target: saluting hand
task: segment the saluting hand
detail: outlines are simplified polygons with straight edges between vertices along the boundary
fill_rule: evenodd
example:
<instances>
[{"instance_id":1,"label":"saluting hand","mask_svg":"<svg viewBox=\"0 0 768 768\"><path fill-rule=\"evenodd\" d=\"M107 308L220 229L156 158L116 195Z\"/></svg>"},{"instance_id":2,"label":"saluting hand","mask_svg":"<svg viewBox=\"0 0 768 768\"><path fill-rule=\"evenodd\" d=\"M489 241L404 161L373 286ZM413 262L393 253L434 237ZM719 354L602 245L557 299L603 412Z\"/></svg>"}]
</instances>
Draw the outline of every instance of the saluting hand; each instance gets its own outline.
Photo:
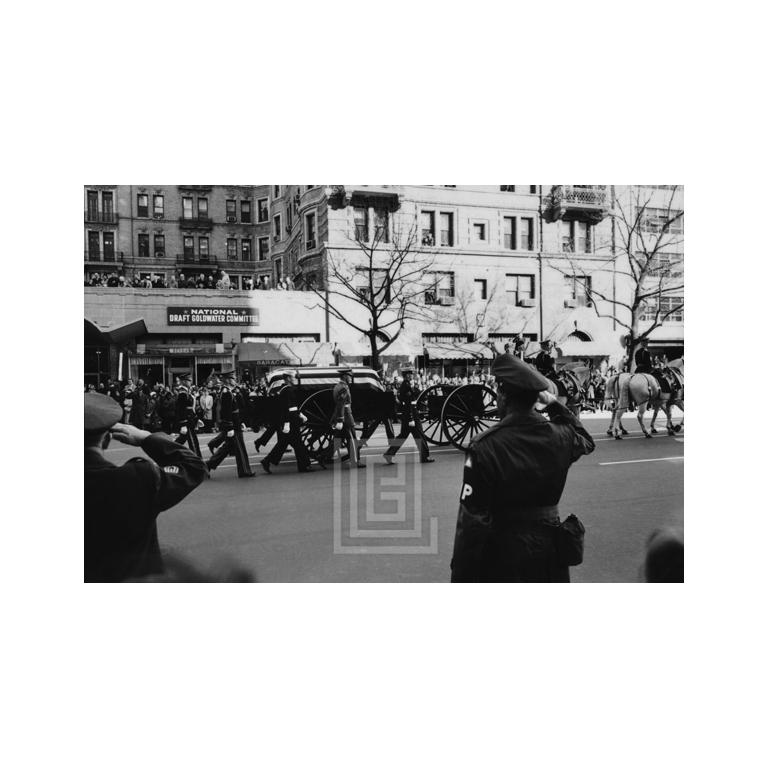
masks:
<instances>
[{"instance_id":1,"label":"saluting hand","mask_svg":"<svg viewBox=\"0 0 768 768\"><path fill-rule=\"evenodd\" d=\"M143 430L129 424L116 423L111 429L110 432L111 437L128 445L139 446L145 439L151 435L150 431Z\"/></svg>"}]
</instances>

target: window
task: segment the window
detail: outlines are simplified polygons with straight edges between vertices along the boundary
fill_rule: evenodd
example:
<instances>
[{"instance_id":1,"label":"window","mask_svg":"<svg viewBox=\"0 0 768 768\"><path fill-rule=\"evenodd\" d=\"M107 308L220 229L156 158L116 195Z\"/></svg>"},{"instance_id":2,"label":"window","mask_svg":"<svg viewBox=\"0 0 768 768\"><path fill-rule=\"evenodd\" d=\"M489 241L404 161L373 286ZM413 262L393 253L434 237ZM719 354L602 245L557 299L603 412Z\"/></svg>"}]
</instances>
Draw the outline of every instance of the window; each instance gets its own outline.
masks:
<instances>
[{"instance_id":1,"label":"window","mask_svg":"<svg viewBox=\"0 0 768 768\"><path fill-rule=\"evenodd\" d=\"M230 275L230 289L236 290L240 290L240 276L236 275Z\"/></svg>"},{"instance_id":2,"label":"window","mask_svg":"<svg viewBox=\"0 0 768 768\"><path fill-rule=\"evenodd\" d=\"M307 251L316 247L315 217L315 213L308 213L305 217L305 236L306 240L305 244Z\"/></svg>"},{"instance_id":3,"label":"window","mask_svg":"<svg viewBox=\"0 0 768 768\"><path fill-rule=\"evenodd\" d=\"M533 218L520 218L520 248L523 250L527 250L532 251L534 248L533 225Z\"/></svg>"},{"instance_id":4,"label":"window","mask_svg":"<svg viewBox=\"0 0 768 768\"><path fill-rule=\"evenodd\" d=\"M515 217L503 217L503 230L504 248L509 249L516 250L517 246L517 229L516 225L517 221Z\"/></svg>"},{"instance_id":5,"label":"window","mask_svg":"<svg viewBox=\"0 0 768 768\"><path fill-rule=\"evenodd\" d=\"M89 258L96 260L100 259L100 252L101 248L100 243L100 233L97 231L88 231L88 252Z\"/></svg>"},{"instance_id":6,"label":"window","mask_svg":"<svg viewBox=\"0 0 768 768\"><path fill-rule=\"evenodd\" d=\"M515 185L500 185L500 190L502 191L511 192L515 192Z\"/></svg>"},{"instance_id":7,"label":"window","mask_svg":"<svg viewBox=\"0 0 768 768\"><path fill-rule=\"evenodd\" d=\"M565 228L562 233L561 250L565 253L591 253L593 250L593 226L585 222L573 221L564 223Z\"/></svg>"},{"instance_id":8,"label":"window","mask_svg":"<svg viewBox=\"0 0 768 768\"><path fill-rule=\"evenodd\" d=\"M236 201L231 199L226 200L226 221L232 223L237 221Z\"/></svg>"},{"instance_id":9,"label":"window","mask_svg":"<svg viewBox=\"0 0 768 768\"><path fill-rule=\"evenodd\" d=\"M530 302L535 299L534 284L534 276L522 274L507 274L505 281L505 291L510 294L513 301L516 305L521 305L522 302Z\"/></svg>"},{"instance_id":10,"label":"window","mask_svg":"<svg viewBox=\"0 0 768 768\"><path fill-rule=\"evenodd\" d=\"M354 207L353 211L353 215L355 230L355 239L361 242L368 242L369 236L368 238L367 208L363 207Z\"/></svg>"},{"instance_id":11,"label":"window","mask_svg":"<svg viewBox=\"0 0 768 768\"><path fill-rule=\"evenodd\" d=\"M684 318L683 301L683 296L663 296L650 298L644 301L639 320L651 322L655 320L656 310L659 306L659 320L666 322L683 322ZM670 312L673 313L664 319L665 315Z\"/></svg>"},{"instance_id":12,"label":"window","mask_svg":"<svg viewBox=\"0 0 768 768\"><path fill-rule=\"evenodd\" d=\"M280 196L280 185L273 185L273 197L276 198Z\"/></svg>"},{"instance_id":13,"label":"window","mask_svg":"<svg viewBox=\"0 0 768 768\"><path fill-rule=\"evenodd\" d=\"M443 246L453 246L453 214L442 212L440 216L441 237L440 244Z\"/></svg>"},{"instance_id":14,"label":"window","mask_svg":"<svg viewBox=\"0 0 768 768\"><path fill-rule=\"evenodd\" d=\"M164 218L164 196L156 193L153 197L153 218Z\"/></svg>"},{"instance_id":15,"label":"window","mask_svg":"<svg viewBox=\"0 0 768 768\"><path fill-rule=\"evenodd\" d=\"M143 218L148 217L149 213L148 200L149 199L147 194L137 194L137 217L141 217Z\"/></svg>"},{"instance_id":16,"label":"window","mask_svg":"<svg viewBox=\"0 0 768 768\"><path fill-rule=\"evenodd\" d=\"M659 233L664 225L671 219L675 219L666 232L673 234L681 234L683 231L683 218L680 211L646 207L644 213L642 223L643 231ZM679 215L679 218L674 218Z\"/></svg>"},{"instance_id":17,"label":"window","mask_svg":"<svg viewBox=\"0 0 768 768\"><path fill-rule=\"evenodd\" d=\"M683 272L683 254L678 252L668 252L666 253L657 253L655 257L649 262L647 275L655 277L674 278L682 277ZM638 253L636 257L641 263L644 257L642 253Z\"/></svg>"},{"instance_id":18,"label":"window","mask_svg":"<svg viewBox=\"0 0 768 768\"><path fill-rule=\"evenodd\" d=\"M269 240L266 236L258 239L258 255L259 261L267 261L269 254Z\"/></svg>"},{"instance_id":19,"label":"window","mask_svg":"<svg viewBox=\"0 0 768 768\"><path fill-rule=\"evenodd\" d=\"M389 211L385 208L374 208L374 236L377 241L387 243L389 242Z\"/></svg>"},{"instance_id":20,"label":"window","mask_svg":"<svg viewBox=\"0 0 768 768\"><path fill-rule=\"evenodd\" d=\"M586 275L578 276L569 276L564 276L566 288L567 299L574 302L577 307L592 306L592 302L590 298L591 284L591 277Z\"/></svg>"},{"instance_id":21,"label":"window","mask_svg":"<svg viewBox=\"0 0 768 768\"><path fill-rule=\"evenodd\" d=\"M258 222L262 223L268 221L268 201L267 197L262 199L259 199L257 203L258 207Z\"/></svg>"},{"instance_id":22,"label":"window","mask_svg":"<svg viewBox=\"0 0 768 768\"><path fill-rule=\"evenodd\" d=\"M114 261L115 257L114 242L114 232L103 232L103 252L105 261Z\"/></svg>"},{"instance_id":23,"label":"window","mask_svg":"<svg viewBox=\"0 0 768 768\"><path fill-rule=\"evenodd\" d=\"M139 257L145 258L149 257L149 234L138 234L138 253Z\"/></svg>"},{"instance_id":24,"label":"window","mask_svg":"<svg viewBox=\"0 0 768 768\"><path fill-rule=\"evenodd\" d=\"M486 241L486 223L473 223L473 237L475 241Z\"/></svg>"},{"instance_id":25,"label":"window","mask_svg":"<svg viewBox=\"0 0 768 768\"><path fill-rule=\"evenodd\" d=\"M227 258L230 260L237 260L237 238L227 238L226 246L227 248Z\"/></svg>"},{"instance_id":26,"label":"window","mask_svg":"<svg viewBox=\"0 0 768 768\"><path fill-rule=\"evenodd\" d=\"M274 217L274 238L275 242L280 241L282 232L281 225L281 218L279 214Z\"/></svg>"},{"instance_id":27,"label":"window","mask_svg":"<svg viewBox=\"0 0 768 768\"><path fill-rule=\"evenodd\" d=\"M421 239L422 245L429 246L434 246L436 241L435 238L435 211L422 211L421 216Z\"/></svg>"},{"instance_id":28,"label":"window","mask_svg":"<svg viewBox=\"0 0 768 768\"><path fill-rule=\"evenodd\" d=\"M252 242L250 238L243 238L241 241L241 257L243 261L252 261Z\"/></svg>"},{"instance_id":29,"label":"window","mask_svg":"<svg viewBox=\"0 0 768 768\"><path fill-rule=\"evenodd\" d=\"M87 217L88 221L98 221L98 213L99 209L98 200L98 191L87 191Z\"/></svg>"},{"instance_id":30,"label":"window","mask_svg":"<svg viewBox=\"0 0 768 768\"><path fill-rule=\"evenodd\" d=\"M163 258L165 255L165 239L163 234L154 234L154 254L156 258Z\"/></svg>"},{"instance_id":31,"label":"window","mask_svg":"<svg viewBox=\"0 0 768 768\"><path fill-rule=\"evenodd\" d=\"M102 193L102 205L103 221L107 223L114 222L113 192L106 191Z\"/></svg>"},{"instance_id":32,"label":"window","mask_svg":"<svg viewBox=\"0 0 768 768\"><path fill-rule=\"evenodd\" d=\"M487 300L487 279L474 279L474 300Z\"/></svg>"},{"instance_id":33,"label":"window","mask_svg":"<svg viewBox=\"0 0 768 768\"><path fill-rule=\"evenodd\" d=\"M294 211L297 207L296 205L292 206L288 206L286 209L286 232L290 233L293 227L293 215Z\"/></svg>"},{"instance_id":34,"label":"window","mask_svg":"<svg viewBox=\"0 0 768 768\"><path fill-rule=\"evenodd\" d=\"M387 281L389 276L387 269L378 269L374 268L372 271L367 268L360 267L357 271L357 288L360 295L367 300L371 300L378 304L383 300L385 304L391 303L391 294L389 285ZM373 298L371 299L370 287L369 282L373 283Z\"/></svg>"},{"instance_id":35,"label":"window","mask_svg":"<svg viewBox=\"0 0 768 768\"><path fill-rule=\"evenodd\" d=\"M537 192L537 185L529 185L529 193L532 194L536 194Z\"/></svg>"},{"instance_id":36,"label":"window","mask_svg":"<svg viewBox=\"0 0 768 768\"><path fill-rule=\"evenodd\" d=\"M182 215L183 219L189 220L193 218L193 199L190 197L182 197Z\"/></svg>"},{"instance_id":37,"label":"window","mask_svg":"<svg viewBox=\"0 0 768 768\"><path fill-rule=\"evenodd\" d=\"M425 303L433 305L446 305L453 304L454 294L454 272L429 272L427 276L431 283L431 287L425 292Z\"/></svg>"},{"instance_id":38,"label":"window","mask_svg":"<svg viewBox=\"0 0 768 768\"><path fill-rule=\"evenodd\" d=\"M198 237L198 252L201 260L208 260L209 256L209 237Z\"/></svg>"},{"instance_id":39,"label":"window","mask_svg":"<svg viewBox=\"0 0 768 768\"><path fill-rule=\"evenodd\" d=\"M198 217L201 219L208 219L208 199L203 197L198 197Z\"/></svg>"},{"instance_id":40,"label":"window","mask_svg":"<svg viewBox=\"0 0 768 768\"><path fill-rule=\"evenodd\" d=\"M276 280L279 281L282 277L282 259L275 259L275 270Z\"/></svg>"},{"instance_id":41,"label":"window","mask_svg":"<svg viewBox=\"0 0 768 768\"><path fill-rule=\"evenodd\" d=\"M193 237L189 236L185 236L183 239L183 251L185 257L190 258L194 256L194 241Z\"/></svg>"},{"instance_id":42,"label":"window","mask_svg":"<svg viewBox=\"0 0 768 768\"><path fill-rule=\"evenodd\" d=\"M251 205L250 201L241 201L241 222L250 224L252 222L251 215Z\"/></svg>"}]
</instances>

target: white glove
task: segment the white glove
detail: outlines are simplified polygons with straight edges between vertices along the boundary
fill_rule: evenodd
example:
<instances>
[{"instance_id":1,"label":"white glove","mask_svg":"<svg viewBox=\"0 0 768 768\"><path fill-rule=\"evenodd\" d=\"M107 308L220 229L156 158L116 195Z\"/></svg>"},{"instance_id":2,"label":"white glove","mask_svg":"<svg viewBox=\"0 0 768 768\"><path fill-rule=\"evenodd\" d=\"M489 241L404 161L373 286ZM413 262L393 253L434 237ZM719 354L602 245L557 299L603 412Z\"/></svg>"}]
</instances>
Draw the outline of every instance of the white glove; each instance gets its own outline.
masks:
<instances>
[{"instance_id":1,"label":"white glove","mask_svg":"<svg viewBox=\"0 0 768 768\"><path fill-rule=\"evenodd\" d=\"M241 423L241 431L246 431L247 428L245 424L243 423Z\"/></svg>"},{"instance_id":2,"label":"white glove","mask_svg":"<svg viewBox=\"0 0 768 768\"><path fill-rule=\"evenodd\" d=\"M339 431L342 429L343 425L343 423L341 422L336 422L338 423L334 424L334 430Z\"/></svg>"},{"instance_id":3,"label":"white glove","mask_svg":"<svg viewBox=\"0 0 768 768\"><path fill-rule=\"evenodd\" d=\"M198 420L197 423L197 428L202 428L205 426L203 421Z\"/></svg>"},{"instance_id":4,"label":"white glove","mask_svg":"<svg viewBox=\"0 0 768 768\"><path fill-rule=\"evenodd\" d=\"M409 427L413 427L415 426L415 422L414 421L410 421L409 423Z\"/></svg>"},{"instance_id":5,"label":"white glove","mask_svg":"<svg viewBox=\"0 0 768 768\"><path fill-rule=\"evenodd\" d=\"M229 430L226 434L227 437L230 438L234 437L234 430Z\"/></svg>"},{"instance_id":6,"label":"white glove","mask_svg":"<svg viewBox=\"0 0 768 768\"><path fill-rule=\"evenodd\" d=\"M299 413L300 417L302 423L306 423L308 419L307 418L303 413Z\"/></svg>"},{"instance_id":7,"label":"white glove","mask_svg":"<svg viewBox=\"0 0 768 768\"><path fill-rule=\"evenodd\" d=\"M181 427L180 432L181 435L185 435L188 433L188 429L186 426L182 426L184 427Z\"/></svg>"},{"instance_id":8,"label":"white glove","mask_svg":"<svg viewBox=\"0 0 768 768\"><path fill-rule=\"evenodd\" d=\"M283 434L288 434L290 431L290 427L289 423L285 423L283 426L282 431Z\"/></svg>"}]
</instances>

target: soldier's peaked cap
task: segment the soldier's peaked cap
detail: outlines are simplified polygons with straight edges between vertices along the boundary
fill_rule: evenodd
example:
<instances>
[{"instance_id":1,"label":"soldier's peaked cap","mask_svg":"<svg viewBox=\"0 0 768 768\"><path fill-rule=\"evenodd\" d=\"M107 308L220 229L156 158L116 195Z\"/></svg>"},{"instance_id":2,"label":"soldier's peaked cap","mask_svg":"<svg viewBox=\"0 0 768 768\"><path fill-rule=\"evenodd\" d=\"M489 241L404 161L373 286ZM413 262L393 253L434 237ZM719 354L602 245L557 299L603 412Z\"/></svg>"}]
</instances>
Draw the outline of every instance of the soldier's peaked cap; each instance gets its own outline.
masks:
<instances>
[{"instance_id":1,"label":"soldier's peaked cap","mask_svg":"<svg viewBox=\"0 0 768 768\"><path fill-rule=\"evenodd\" d=\"M502 354L495 358L491 367L491 373L500 381L522 391L542 391L549 389L549 381L537 371L515 356L508 354Z\"/></svg>"},{"instance_id":2,"label":"soldier's peaked cap","mask_svg":"<svg viewBox=\"0 0 768 768\"><path fill-rule=\"evenodd\" d=\"M102 432L114 426L123 416L123 409L113 398L95 392L85 393L84 418L84 432Z\"/></svg>"}]
</instances>

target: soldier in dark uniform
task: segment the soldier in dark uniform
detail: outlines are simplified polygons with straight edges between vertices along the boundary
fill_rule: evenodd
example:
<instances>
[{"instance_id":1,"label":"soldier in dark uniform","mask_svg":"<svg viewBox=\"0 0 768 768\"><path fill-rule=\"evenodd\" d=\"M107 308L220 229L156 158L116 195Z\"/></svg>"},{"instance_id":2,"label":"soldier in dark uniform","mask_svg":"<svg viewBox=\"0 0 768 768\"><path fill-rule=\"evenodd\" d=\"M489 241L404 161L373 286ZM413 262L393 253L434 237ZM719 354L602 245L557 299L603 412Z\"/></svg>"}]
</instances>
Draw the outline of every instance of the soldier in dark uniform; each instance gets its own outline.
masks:
<instances>
[{"instance_id":1,"label":"soldier in dark uniform","mask_svg":"<svg viewBox=\"0 0 768 768\"><path fill-rule=\"evenodd\" d=\"M156 518L159 513L176 505L205 479L207 474L204 462L192 452L177 444L166 435L149 433L132 425L118 423L122 413L120 406L108 397L95 393L86 393L85 398L85 509L84 532L85 554L85 581L110 582L138 578L163 572L163 562L158 543ZM136 457L120 467L111 463L104 454L111 437L129 445L140 446L151 460Z\"/></svg>"},{"instance_id":2,"label":"soldier in dark uniform","mask_svg":"<svg viewBox=\"0 0 768 768\"><path fill-rule=\"evenodd\" d=\"M556 551L556 527L559 522L558 503L562 494L570 465L580 457L594 451L594 441L575 416L548 392L546 379L512 355L502 355L494 360L492 371L498 383L498 406L502 421L471 441L466 457L451 570L453 582L566 582L570 580L568 568ZM533 408L537 400L546 405L547 420Z\"/></svg>"},{"instance_id":3,"label":"soldier in dark uniform","mask_svg":"<svg viewBox=\"0 0 768 768\"><path fill-rule=\"evenodd\" d=\"M340 382L334 386L333 394L334 404L334 412L331 420L333 427L333 437L324 461L331 462L336 449L336 441L345 440L348 447L350 466L364 467L366 465L360 461L359 448L355 428L355 421L352 411L350 385L353 379L353 371L349 368L343 368L338 371L341 378Z\"/></svg>"},{"instance_id":4,"label":"soldier in dark uniform","mask_svg":"<svg viewBox=\"0 0 768 768\"><path fill-rule=\"evenodd\" d=\"M298 472L313 472L310 457L300 438L300 426L306 419L299 411L300 402L296 374L287 372L284 376L285 384L278 394L278 405L282 427L275 445L267 456L260 462L266 473L271 474L270 465L277 466L289 444L296 455Z\"/></svg>"},{"instance_id":5,"label":"soldier in dark uniform","mask_svg":"<svg viewBox=\"0 0 768 768\"><path fill-rule=\"evenodd\" d=\"M214 439L218 446L207 463L209 470L214 470L220 465L226 456L233 455L236 461L238 477L254 477L255 475L250 466L242 437L242 426L237 398L234 391L235 387L234 371L220 374L222 381L222 386L220 398L220 432Z\"/></svg>"},{"instance_id":6,"label":"soldier in dark uniform","mask_svg":"<svg viewBox=\"0 0 768 768\"><path fill-rule=\"evenodd\" d=\"M388 449L384 454L384 459L388 464L392 464L394 456L411 433L419 451L421 463L431 463L435 460L430 458L428 444L424 436L416 403L419 393L418 389L413 382L414 369L410 366L402 369L404 379L399 389L398 396L401 407L401 429L398 437L391 441Z\"/></svg>"},{"instance_id":7,"label":"soldier in dark uniform","mask_svg":"<svg viewBox=\"0 0 768 768\"><path fill-rule=\"evenodd\" d=\"M181 377L179 384L175 407L178 436L174 442L181 445L188 443L190 450L200 457L202 456L197 433L197 416L194 409L194 401L189 392L189 377Z\"/></svg>"},{"instance_id":8,"label":"soldier in dark uniform","mask_svg":"<svg viewBox=\"0 0 768 768\"><path fill-rule=\"evenodd\" d=\"M550 341L546 340L541 342L541 350L535 358L535 365L537 370L544 376L553 380L556 380L555 362L550 353L551 345Z\"/></svg>"},{"instance_id":9,"label":"soldier in dark uniform","mask_svg":"<svg viewBox=\"0 0 768 768\"><path fill-rule=\"evenodd\" d=\"M651 355L648 350L648 339L642 339L640 343L640 348L636 350L634 358L635 362L635 373L652 373L653 370L652 359Z\"/></svg>"}]
</instances>

